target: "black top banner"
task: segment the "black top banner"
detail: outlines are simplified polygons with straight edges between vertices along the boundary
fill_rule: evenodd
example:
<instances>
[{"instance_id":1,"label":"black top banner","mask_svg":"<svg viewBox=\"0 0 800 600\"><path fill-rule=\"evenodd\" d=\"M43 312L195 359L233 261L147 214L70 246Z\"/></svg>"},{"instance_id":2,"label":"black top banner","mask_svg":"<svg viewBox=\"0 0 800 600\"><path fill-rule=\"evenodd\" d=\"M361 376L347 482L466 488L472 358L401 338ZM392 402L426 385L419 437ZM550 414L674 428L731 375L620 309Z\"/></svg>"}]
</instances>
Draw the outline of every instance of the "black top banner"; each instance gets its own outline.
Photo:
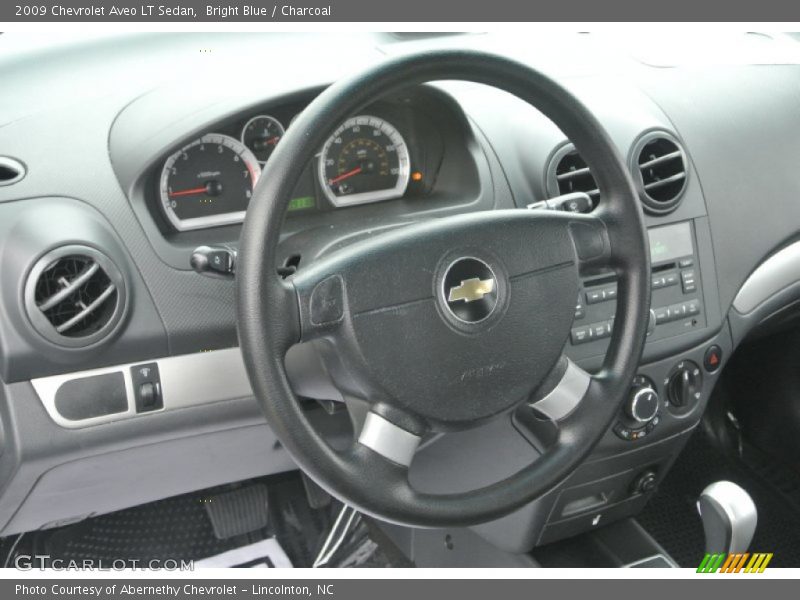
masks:
<instances>
[{"instance_id":1,"label":"black top banner","mask_svg":"<svg viewBox=\"0 0 800 600\"><path fill-rule=\"evenodd\" d=\"M210 2L202 0L170 0L161 3L131 0L4 0L0 5L0 22L129 22L133 23L160 22L237 22L241 23L298 22L588 22L632 22L636 21L689 22L780 22L800 20L800 3L789 0L674 0L663 2L656 0L572 0L568 2L509 0L402 0L398 1L356 0L296 0L289 2L275 2L271 0L229 0L225 2Z\"/></svg>"}]
</instances>

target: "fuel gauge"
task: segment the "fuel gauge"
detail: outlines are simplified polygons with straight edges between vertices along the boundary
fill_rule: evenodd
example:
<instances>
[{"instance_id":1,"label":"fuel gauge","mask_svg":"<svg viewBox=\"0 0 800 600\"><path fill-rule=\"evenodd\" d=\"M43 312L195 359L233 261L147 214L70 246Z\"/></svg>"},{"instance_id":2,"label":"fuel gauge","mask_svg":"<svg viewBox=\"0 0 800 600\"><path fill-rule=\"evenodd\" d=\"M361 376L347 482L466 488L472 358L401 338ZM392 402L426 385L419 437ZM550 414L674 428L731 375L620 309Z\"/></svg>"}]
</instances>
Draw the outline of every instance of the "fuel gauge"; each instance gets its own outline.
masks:
<instances>
[{"instance_id":1,"label":"fuel gauge","mask_svg":"<svg viewBox=\"0 0 800 600\"><path fill-rule=\"evenodd\" d=\"M250 119L243 128L241 136L241 141L256 157L259 162L263 164L269 159L277 144L283 136L285 131L283 125L275 118L269 115L259 115Z\"/></svg>"}]
</instances>

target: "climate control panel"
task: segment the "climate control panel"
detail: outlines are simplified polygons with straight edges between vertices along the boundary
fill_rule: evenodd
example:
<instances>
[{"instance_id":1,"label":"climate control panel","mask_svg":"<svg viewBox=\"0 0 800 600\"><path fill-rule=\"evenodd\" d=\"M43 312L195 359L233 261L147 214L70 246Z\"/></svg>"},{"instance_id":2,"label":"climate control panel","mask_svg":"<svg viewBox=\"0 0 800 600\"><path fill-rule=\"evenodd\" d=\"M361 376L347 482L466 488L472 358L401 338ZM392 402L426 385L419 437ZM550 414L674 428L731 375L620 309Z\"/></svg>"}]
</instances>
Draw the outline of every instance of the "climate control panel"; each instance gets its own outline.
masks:
<instances>
[{"instance_id":1,"label":"climate control panel","mask_svg":"<svg viewBox=\"0 0 800 600\"><path fill-rule=\"evenodd\" d=\"M653 381L644 375L638 375L634 378L631 390L617 421L613 428L614 432L621 438L628 441L634 441L645 437L653 431L661 421L660 410L661 401Z\"/></svg>"},{"instance_id":2,"label":"climate control panel","mask_svg":"<svg viewBox=\"0 0 800 600\"><path fill-rule=\"evenodd\" d=\"M699 366L691 360L680 361L671 371L664 382L668 402L675 413L682 413L692 409L695 403L701 401L703 385L703 374Z\"/></svg>"}]
</instances>

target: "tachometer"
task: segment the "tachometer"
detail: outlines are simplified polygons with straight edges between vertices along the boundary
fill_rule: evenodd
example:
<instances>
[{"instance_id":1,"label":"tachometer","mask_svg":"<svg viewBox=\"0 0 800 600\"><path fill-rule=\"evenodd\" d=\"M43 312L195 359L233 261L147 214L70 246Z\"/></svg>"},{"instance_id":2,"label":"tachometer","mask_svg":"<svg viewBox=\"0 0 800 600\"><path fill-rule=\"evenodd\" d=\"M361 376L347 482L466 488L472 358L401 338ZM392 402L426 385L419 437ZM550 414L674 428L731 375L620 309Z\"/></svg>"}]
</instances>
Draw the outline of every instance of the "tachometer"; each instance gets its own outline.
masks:
<instances>
[{"instance_id":1,"label":"tachometer","mask_svg":"<svg viewBox=\"0 0 800 600\"><path fill-rule=\"evenodd\" d=\"M165 215L177 230L183 231L242 222L253 190L261 171L256 157L240 142L232 137L220 134L207 134L187 145L169 157L164 164L160 180L160 196Z\"/></svg>"},{"instance_id":2,"label":"tachometer","mask_svg":"<svg viewBox=\"0 0 800 600\"><path fill-rule=\"evenodd\" d=\"M363 115L348 119L334 132L324 145L321 153L318 170L321 185L327 197L335 206L347 206L401 197L405 192L409 178L409 156L406 144L399 132L388 122L378 117Z\"/></svg>"}]
</instances>

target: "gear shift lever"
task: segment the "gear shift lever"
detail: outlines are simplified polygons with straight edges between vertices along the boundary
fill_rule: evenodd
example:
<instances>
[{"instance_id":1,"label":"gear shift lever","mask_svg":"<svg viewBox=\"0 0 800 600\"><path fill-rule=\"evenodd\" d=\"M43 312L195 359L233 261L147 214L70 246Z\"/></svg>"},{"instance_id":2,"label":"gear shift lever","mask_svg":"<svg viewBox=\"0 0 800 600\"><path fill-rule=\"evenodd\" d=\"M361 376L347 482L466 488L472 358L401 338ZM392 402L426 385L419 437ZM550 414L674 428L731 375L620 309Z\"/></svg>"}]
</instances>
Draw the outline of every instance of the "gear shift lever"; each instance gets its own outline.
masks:
<instances>
[{"instance_id":1,"label":"gear shift lever","mask_svg":"<svg viewBox=\"0 0 800 600\"><path fill-rule=\"evenodd\" d=\"M706 553L741 553L746 552L753 538L757 521L757 509L751 497L743 488L729 481L719 481L706 486L696 504L703 523L706 545Z\"/></svg>"}]
</instances>

